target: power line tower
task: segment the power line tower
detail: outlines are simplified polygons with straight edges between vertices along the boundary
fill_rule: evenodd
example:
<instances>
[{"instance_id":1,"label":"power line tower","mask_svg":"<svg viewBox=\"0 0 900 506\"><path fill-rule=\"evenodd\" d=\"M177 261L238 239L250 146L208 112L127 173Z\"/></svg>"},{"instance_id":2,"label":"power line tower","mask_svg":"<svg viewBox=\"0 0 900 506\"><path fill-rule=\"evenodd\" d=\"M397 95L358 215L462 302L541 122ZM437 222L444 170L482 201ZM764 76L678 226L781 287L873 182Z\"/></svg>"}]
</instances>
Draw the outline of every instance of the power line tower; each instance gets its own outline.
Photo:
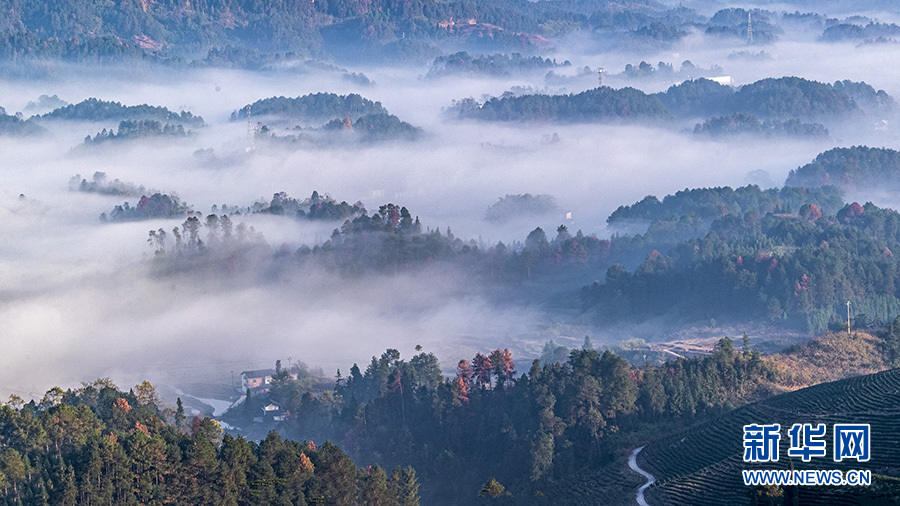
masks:
<instances>
[{"instance_id":1,"label":"power line tower","mask_svg":"<svg viewBox=\"0 0 900 506\"><path fill-rule=\"evenodd\" d=\"M748 45L752 44L753 40L752 25L751 11L748 11L748 30L747 34L748 40Z\"/></svg>"},{"instance_id":2,"label":"power line tower","mask_svg":"<svg viewBox=\"0 0 900 506\"><path fill-rule=\"evenodd\" d=\"M252 125L251 118L251 107L252 106L248 105L247 116L247 143L246 152L250 152L255 150L255 130Z\"/></svg>"},{"instance_id":3,"label":"power line tower","mask_svg":"<svg viewBox=\"0 0 900 506\"><path fill-rule=\"evenodd\" d=\"M848 338L851 338L851 331L850 310L850 303L849 299L846 303L847 307L847 322L848 334Z\"/></svg>"}]
</instances>

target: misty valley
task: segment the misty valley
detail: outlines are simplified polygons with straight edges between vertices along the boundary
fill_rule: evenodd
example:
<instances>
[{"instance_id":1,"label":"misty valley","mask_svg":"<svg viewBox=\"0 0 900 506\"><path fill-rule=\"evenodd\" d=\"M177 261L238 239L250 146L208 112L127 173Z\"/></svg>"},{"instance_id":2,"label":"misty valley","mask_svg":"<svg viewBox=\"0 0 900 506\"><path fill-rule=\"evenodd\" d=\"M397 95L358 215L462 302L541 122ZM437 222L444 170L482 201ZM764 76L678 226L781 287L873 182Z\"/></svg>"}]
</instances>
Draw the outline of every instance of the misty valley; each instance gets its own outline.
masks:
<instances>
[{"instance_id":1,"label":"misty valley","mask_svg":"<svg viewBox=\"0 0 900 506\"><path fill-rule=\"evenodd\" d=\"M0 499L0 505L152 504L303 505L881 504L900 503L900 398L900 134L898 123L900 12L894 2L789 2L418 0L239 2L233 0L86 2L7 0L0 9ZM747 482L747 469L796 476L837 470L838 479L863 471L869 483ZM835 456L808 458L818 436ZM838 430L867 431L845 448Z\"/></svg>"}]
</instances>

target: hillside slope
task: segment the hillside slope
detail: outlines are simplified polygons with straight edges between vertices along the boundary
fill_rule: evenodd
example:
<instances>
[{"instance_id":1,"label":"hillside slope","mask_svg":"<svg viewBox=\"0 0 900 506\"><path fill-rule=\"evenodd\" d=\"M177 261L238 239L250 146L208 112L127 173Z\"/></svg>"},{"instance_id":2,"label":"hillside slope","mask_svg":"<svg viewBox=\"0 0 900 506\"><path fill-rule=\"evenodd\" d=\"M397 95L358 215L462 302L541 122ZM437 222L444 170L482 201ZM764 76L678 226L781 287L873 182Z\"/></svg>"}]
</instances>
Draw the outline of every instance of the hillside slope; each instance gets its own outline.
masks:
<instances>
[{"instance_id":1,"label":"hillside slope","mask_svg":"<svg viewBox=\"0 0 900 506\"><path fill-rule=\"evenodd\" d=\"M799 487L799 504L893 504L898 502L899 483L885 476L897 476L900 461L900 368L823 384L774 397L736 409L726 414L688 429L650 443L638 456L638 464L657 478L658 482L646 492L649 504L749 504L750 487L743 486L741 469L787 469L789 465L787 454L789 442L786 432L793 423L825 423L828 429L826 436L828 455L805 463L795 458L792 463L796 469L869 469L874 474L872 487L849 488ZM779 461L768 465L743 463L742 426L754 423L781 423L782 433ZM833 423L871 423L871 461L859 464L854 460L836 463L831 460Z\"/></svg>"}]
</instances>

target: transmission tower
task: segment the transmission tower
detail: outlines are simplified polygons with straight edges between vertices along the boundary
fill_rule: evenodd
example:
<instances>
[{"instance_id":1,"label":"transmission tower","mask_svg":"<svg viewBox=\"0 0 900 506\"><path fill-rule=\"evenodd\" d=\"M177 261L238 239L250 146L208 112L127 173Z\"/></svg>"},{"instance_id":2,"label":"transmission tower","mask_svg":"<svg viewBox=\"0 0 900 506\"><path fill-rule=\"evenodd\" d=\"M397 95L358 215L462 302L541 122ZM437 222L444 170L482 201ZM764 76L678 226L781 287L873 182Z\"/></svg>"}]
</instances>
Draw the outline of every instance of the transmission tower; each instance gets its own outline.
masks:
<instances>
[{"instance_id":1,"label":"transmission tower","mask_svg":"<svg viewBox=\"0 0 900 506\"><path fill-rule=\"evenodd\" d=\"M847 307L847 316L848 338L852 338L851 331L850 308L850 302L849 299L846 303Z\"/></svg>"},{"instance_id":2,"label":"transmission tower","mask_svg":"<svg viewBox=\"0 0 900 506\"><path fill-rule=\"evenodd\" d=\"M747 34L748 40L748 45L752 44L753 40L752 25L751 11L748 11L748 30Z\"/></svg>"},{"instance_id":3,"label":"transmission tower","mask_svg":"<svg viewBox=\"0 0 900 506\"><path fill-rule=\"evenodd\" d=\"M598 87L602 87L603 85L603 74L606 70L602 67L598 69Z\"/></svg>"},{"instance_id":4,"label":"transmission tower","mask_svg":"<svg viewBox=\"0 0 900 506\"><path fill-rule=\"evenodd\" d=\"M248 105L247 118L247 144L246 151L250 152L255 150L255 130L252 126L251 119L251 107L252 106Z\"/></svg>"}]
</instances>

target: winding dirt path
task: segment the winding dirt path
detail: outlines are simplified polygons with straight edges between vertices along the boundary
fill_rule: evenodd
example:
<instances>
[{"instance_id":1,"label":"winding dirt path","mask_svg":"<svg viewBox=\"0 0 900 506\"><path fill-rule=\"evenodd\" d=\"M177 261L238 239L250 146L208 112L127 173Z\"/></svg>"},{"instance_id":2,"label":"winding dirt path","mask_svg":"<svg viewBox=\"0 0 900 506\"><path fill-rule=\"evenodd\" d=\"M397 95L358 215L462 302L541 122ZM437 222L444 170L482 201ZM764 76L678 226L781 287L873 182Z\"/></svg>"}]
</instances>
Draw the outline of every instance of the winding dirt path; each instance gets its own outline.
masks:
<instances>
[{"instance_id":1,"label":"winding dirt path","mask_svg":"<svg viewBox=\"0 0 900 506\"><path fill-rule=\"evenodd\" d=\"M636 458L638 454L644 447L642 446L635 449L630 456L628 460L628 464L630 469L640 474L647 479L647 482L638 489L636 497L637 504L640 506L649 506L644 497L644 491L650 486L656 482L656 478L651 474L643 470L637 465Z\"/></svg>"}]
</instances>

